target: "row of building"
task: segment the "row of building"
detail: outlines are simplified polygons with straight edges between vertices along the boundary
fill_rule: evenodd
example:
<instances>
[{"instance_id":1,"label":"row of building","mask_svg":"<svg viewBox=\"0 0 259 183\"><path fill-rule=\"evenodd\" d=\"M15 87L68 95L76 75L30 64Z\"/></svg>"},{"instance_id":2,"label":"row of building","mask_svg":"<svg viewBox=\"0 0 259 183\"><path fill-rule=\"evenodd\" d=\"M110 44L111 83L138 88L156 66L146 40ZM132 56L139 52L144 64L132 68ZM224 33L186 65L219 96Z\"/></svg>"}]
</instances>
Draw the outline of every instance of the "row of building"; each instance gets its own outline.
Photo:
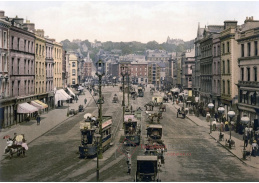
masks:
<instances>
[{"instance_id":1,"label":"row of building","mask_svg":"<svg viewBox=\"0 0 259 183\"><path fill-rule=\"evenodd\" d=\"M206 105L213 101L216 111L221 103L225 109L225 115L232 107L240 117L245 113L250 117L252 123L258 118L259 104L259 80L258 76L259 58L258 50L259 34L259 21L252 18L254 17L247 17L242 25L238 25L238 21L224 21L224 25L209 25L202 28L198 25L197 37L195 39L195 49L182 54L182 57L178 57L170 59L170 69L172 72L169 76L171 79L174 86L182 87L184 90L188 90L189 94L195 97L198 97L200 102L202 102Z\"/></svg>"},{"instance_id":2,"label":"row of building","mask_svg":"<svg viewBox=\"0 0 259 183\"><path fill-rule=\"evenodd\" d=\"M44 35L44 30L40 29L35 29L35 24L18 17L12 18L5 16L5 11L0 11L0 128L5 128L18 123L24 121L26 115L18 112L17 107L19 104L26 103L36 100L41 102L47 106L47 109L53 109L55 106L55 91L70 85L75 85L79 83L81 79L85 77L86 61L82 59L73 53L67 53L63 48L61 44L55 41L56 40Z\"/></svg>"}]
</instances>

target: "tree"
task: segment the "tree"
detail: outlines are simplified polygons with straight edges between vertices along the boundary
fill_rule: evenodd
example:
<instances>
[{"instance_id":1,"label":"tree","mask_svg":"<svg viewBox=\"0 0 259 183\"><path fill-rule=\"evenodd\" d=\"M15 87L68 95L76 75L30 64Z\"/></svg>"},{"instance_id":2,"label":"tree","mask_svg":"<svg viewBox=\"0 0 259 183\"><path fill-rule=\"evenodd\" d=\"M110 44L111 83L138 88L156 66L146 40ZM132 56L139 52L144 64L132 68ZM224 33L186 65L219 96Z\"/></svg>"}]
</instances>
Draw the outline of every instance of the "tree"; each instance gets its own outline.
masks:
<instances>
[{"instance_id":1,"label":"tree","mask_svg":"<svg viewBox=\"0 0 259 183\"><path fill-rule=\"evenodd\" d=\"M156 50L154 49L159 49L159 44L155 41L151 41L147 43L146 46L147 49Z\"/></svg>"}]
</instances>

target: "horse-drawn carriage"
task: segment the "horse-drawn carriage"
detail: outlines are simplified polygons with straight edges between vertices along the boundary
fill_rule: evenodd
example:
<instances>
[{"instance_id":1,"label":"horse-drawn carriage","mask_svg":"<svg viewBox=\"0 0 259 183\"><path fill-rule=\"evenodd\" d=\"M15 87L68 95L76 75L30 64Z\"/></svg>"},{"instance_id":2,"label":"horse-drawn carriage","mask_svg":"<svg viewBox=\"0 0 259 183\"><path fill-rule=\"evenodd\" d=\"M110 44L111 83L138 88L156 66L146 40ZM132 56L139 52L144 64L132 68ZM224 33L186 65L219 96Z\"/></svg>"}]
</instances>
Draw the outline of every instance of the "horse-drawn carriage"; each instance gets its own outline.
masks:
<instances>
[{"instance_id":1,"label":"horse-drawn carriage","mask_svg":"<svg viewBox=\"0 0 259 183\"><path fill-rule=\"evenodd\" d=\"M155 96L153 97L152 98L153 103L154 101L154 106L160 106L163 102L163 98L159 96Z\"/></svg>"},{"instance_id":2,"label":"horse-drawn carriage","mask_svg":"<svg viewBox=\"0 0 259 183\"><path fill-rule=\"evenodd\" d=\"M180 108L178 108L177 113L177 118L180 116L184 119L186 115L185 111L184 110L180 110Z\"/></svg>"},{"instance_id":3,"label":"horse-drawn carriage","mask_svg":"<svg viewBox=\"0 0 259 183\"><path fill-rule=\"evenodd\" d=\"M155 122L154 121L154 117L155 119L156 117L157 123L160 123L160 119L162 118L162 112L159 111L158 113L148 113L148 118L151 123Z\"/></svg>"},{"instance_id":4,"label":"horse-drawn carriage","mask_svg":"<svg viewBox=\"0 0 259 183\"><path fill-rule=\"evenodd\" d=\"M138 96L136 91L132 91L131 93L131 97L134 101L135 100L137 96Z\"/></svg>"},{"instance_id":5,"label":"horse-drawn carriage","mask_svg":"<svg viewBox=\"0 0 259 183\"><path fill-rule=\"evenodd\" d=\"M120 100L118 100L118 97L115 93L112 101L112 103L116 103Z\"/></svg>"},{"instance_id":6,"label":"horse-drawn carriage","mask_svg":"<svg viewBox=\"0 0 259 183\"><path fill-rule=\"evenodd\" d=\"M159 177L158 164L158 160L157 156L137 156L137 168L135 176L135 180L133 181L140 182L151 182L151 181L155 182L155 181L159 182L161 181Z\"/></svg>"},{"instance_id":7,"label":"horse-drawn carriage","mask_svg":"<svg viewBox=\"0 0 259 183\"><path fill-rule=\"evenodd\" d=\"M84 108L83 105L79 105L78 110L78 112L84 112Z\"/></svg>"},{"instance_id":8,"label":"horse-drawn carriage","mask_svg":"<svg viewBox=\"0 0 259 183\"><path fill-rule=\"evenodd\" d=\"M143 106L146 108L146 111L153 111L153 109L155 105L156 104L152 101L149 102Z\"/></svg>"},{"instance_id":9,"label":"horse-drawn carriage","mask_svg":"<svg viewBox=\"0 0 259 183\"><path fill-rule=\"evenodd\" d=\"M124 118L124 133L125 137L124 144L126 145L130 145L135 146L140 144L140 139L141 127L137 120L134 116L135 115L125 115Z\"/></svg>"},{"instance_id":10,"label":"horse-drawn carriage","mask_svg":"<svg viewBox=\"0 0 259 183\"><path fill-rule=\"evenodd\" d=\"M145 130L147 130L147 134L148 138L146 143L145 146L145 154L148 155L153 155L157 156L159 161L159 165L164 164L165 161L164 156L164 152L167 152L167 149L165 145L163 140L162 139L162 126L160 125L151 125Z\"/></svg>"},{"instance_id":11,"label":"horse-drawn carriage","mask_svg":"<svg viewBox=\"0 0 259 183\"><path fill-rule=\"evenodd\" d=\"M163 102L169 102L169 98L166 96L163 97Z\"/></svg>"},{"instance_id":12,"label":"horse-drawn carriage","mask_svg":"<svg viewBox=\"0 0 259 183\"><path fill-rule=\"evenodd\" d=\"M160 104L159 109L159 111L166 112L166 105L164 104Z\"/></svg>"},{"instance_id":13,"label":"horse-drawn carriage","mask_svg":"<svg viewBox=\"0 0 259 183\"><path fill-rule=\"evenodd\" d=\"M13 141L10 137L7 141L7 146L5 148L5 155L8 155L10 159L11 158L12 158L14 154L17 154L18 157L25 157L25 151L28 150L28 146L24 137L24 135L17 135L14 139Z\"/></svg>"},{"instance_id":14,"label":"horse-drawn carriage","mask_svg":"<svg viewBox=\"0 0 259 183\"><path fill-rule=\"evenodd\" d=\"M138 97L144 97L144 92L142 87L138 87Z\"/></svg>"}]
</instances>

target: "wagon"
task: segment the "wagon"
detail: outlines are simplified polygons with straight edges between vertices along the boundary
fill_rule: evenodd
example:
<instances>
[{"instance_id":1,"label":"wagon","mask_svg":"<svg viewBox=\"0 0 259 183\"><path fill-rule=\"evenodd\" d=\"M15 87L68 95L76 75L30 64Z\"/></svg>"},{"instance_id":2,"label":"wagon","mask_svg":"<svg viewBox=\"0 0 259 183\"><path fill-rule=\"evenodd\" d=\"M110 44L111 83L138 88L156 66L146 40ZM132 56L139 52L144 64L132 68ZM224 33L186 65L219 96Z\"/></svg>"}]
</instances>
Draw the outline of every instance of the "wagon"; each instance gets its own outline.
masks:
<instances>
[{"instance_id":1,"label":"wagon","mask_svg":"<svg viewBox=\"0 0 259 183\"><path fill-rule=\"evenodd\" d=\"M157 156L137 156L137 168L135 176L135 181L138 182L149 182L153 181L153 182L157 181L161 181L159 178L158 165L158 161Z\"/></svg>"}]
</instances>

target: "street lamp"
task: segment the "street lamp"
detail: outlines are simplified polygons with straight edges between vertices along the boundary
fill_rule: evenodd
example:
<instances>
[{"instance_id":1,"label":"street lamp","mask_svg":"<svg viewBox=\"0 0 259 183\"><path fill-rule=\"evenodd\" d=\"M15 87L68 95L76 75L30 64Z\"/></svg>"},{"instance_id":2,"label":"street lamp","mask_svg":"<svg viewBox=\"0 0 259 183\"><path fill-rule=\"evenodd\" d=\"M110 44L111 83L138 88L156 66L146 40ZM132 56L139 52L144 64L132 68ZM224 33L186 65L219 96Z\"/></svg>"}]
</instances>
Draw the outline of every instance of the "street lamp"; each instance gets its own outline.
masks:
<instances>
[{"instance_id":1,"label":"street lamp","mask_svg":"<svg viewBox=\"0 0 259 183\"><path fill-rule=\"evenodd\" d=\"M99 182L99 156L98 158L100 149L101 135L99 134L95 134L94 137L95 141L97 144L97 167L96 171L97 175L97 182Z\"/></svg>"},{"instance_id":2,"label":"street lamp","mask_svg":"<svg viewBox=\"0 0 259 183\"><path fill-rule=\"evenodd\" d=\"M250 121L249 117L248 117L245 113L241 119L241 123L244 125L247 125ZM243 156L244 161L246 159L246 155L245 142L245 132L244 135L244 141Z\"/></svg>"},{"instance_id":3,"label":"street lamp","mask_svg":"<svg viewBox=\"0 0 259 183\"><path fill-rule=\"evenodd\" d=\"M122 88L123 92L123 99L122 103L123 109L123 124L124 122L125 108L125 94L124 79L125 77L128 73L128 67L123 64L122 64L120 68L121 70L122 80L123 84ZM124 129L124 126L123 127Z\"/></svg>"},{"instance_id":4,"label":"street lamp","mask_svg":"<svg viewBox=\"0 0 259 183\"><path fill-rule=\"evenodd\" d=\"M225 109L221 103L218 109L218 112L221 114L220 119L220 124L222 121L222 116L225 110ZM221 126L220 128L220 136L221 134Z\"/></svg>"},{"instance_id":5,"label":"street lamp","mask_svg":"<svg viewBox=\"0 0 259 183\"><path fill-rule=\"evenodd\" d=\"M230 118L230 133L229 144L229 148L231 148L231 130L232 126L231 122L233 118L235 115L235 113L232 109L232 107L228 113L228 117Z\"/></svg>"},{"instance_id":6,"label":"street lamp","mask_svg":"<svg viewBox=\"0 0 259 183\"><path fill-rule=\"evenodd\" d=\"M105 74L104 69L104 64L102 60L99 60L96 64L96 75L98 76L99 80L99 98L97 103L99 104L98 112L99 124L99 132L101 136L102 139L102 105L104 102L102 95L101 87L102 85L102 78L104 75ZM100 141L100 153L98 155L101 160L103 158L102 153L102 141Z\"/></svg>"},{"instance_id":7,"label":"street lamp","mask_svg":"<svg viewBox=\"0 0 259 183\"><path fill-rule=\"evenodd\" d=\"M212 102L208 104L208 108L210 109L210 116L212 116L212 113L211 112L214 107L214 104ZM210 135L212 132L211 119L209 119L210 121Z\"/></svg>"},{"instance_id":8,"label":"street lamp","mask_svg":"<svg viewBox=\"0 0 259 183\"><path fill-rule=\"evenodd\" d=\"M128 87L128 108L129 106L129 82L130 78L128 77L131 75L131 71L128 67L127 77Z\"/></svg>"}]
</instances>

